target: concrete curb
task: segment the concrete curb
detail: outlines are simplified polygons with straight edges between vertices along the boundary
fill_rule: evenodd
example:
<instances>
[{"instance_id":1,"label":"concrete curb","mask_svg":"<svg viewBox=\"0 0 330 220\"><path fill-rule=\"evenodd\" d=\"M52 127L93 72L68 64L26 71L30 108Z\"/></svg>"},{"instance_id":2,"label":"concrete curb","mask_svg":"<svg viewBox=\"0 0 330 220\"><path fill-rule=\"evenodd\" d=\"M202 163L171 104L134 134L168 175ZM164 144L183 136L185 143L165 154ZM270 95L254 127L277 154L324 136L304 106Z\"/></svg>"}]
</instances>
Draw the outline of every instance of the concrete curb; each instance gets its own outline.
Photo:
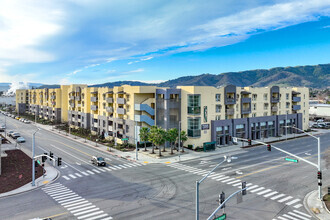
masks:
<instances>
[{"instance_id":1,"label":"concrete curb","mask_svg":"<svg viewBox=\"0 0 330 220\"><path fill-rule=\"evenodd\" d=\"M320 219L319 220L321 219L317 217L314 212L311 211L307 204L307 201L311 194L315 192L315 190L310 192L304 197L303 203L304 207L308 213L316 219Z\"/></svg>"},{"instance_id":2,"label":"concrete curb","mask_svg":"<svg viewBox=\"0 0 330 220\"><path fill-rule=\"evenodd\" d=\"M12 196L14 196L29 192L36 190L46 185L48 185L56 181L60 176L60 172L57 169L53 168L55 169L57 173L55 177L49 182L45 184L42 184L33 188L32 187L31 185L31 189L28 189L23 191L17 192L13 192L15 191L21 188L21 187L25 187L26 185L31 184L31 182L24 185L18 188L11 191L0 194L0 199L5 198ZM41 178L43 178L44 177L39 177L36 181Z\"/></svg>"}]
</instances>

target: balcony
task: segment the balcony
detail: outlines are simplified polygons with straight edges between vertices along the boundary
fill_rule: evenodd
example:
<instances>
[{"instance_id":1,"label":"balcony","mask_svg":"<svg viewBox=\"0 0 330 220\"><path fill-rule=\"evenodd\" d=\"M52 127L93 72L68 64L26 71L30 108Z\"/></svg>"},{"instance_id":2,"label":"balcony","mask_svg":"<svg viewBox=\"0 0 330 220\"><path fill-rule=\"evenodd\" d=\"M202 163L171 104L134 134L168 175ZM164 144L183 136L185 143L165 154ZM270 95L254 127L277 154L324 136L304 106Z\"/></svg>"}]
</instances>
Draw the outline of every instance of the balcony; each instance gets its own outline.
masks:
<instances>
[{"instance_id":1,"label":"balcony","mask_svg":"<svg viewBox=\"0 0 330 220\"><path fill-rule=\"evenodd\" d=\"M76 95L75 100L80 101L81 101L81 97L79 96L77 96Z\"/></svg>"},{"instance_id":2,"label":"balcony","mask_svg":"<svg viewBox=\"0 0 330 220\"><path fill-rule=\"evenodd\" d=\"M232 108L228 109L226 109L226 115L234 115L235 110Z\"/></svg>"},{"instance_id":3,"label":"balcony","mask_svg":"<svg viewBox=\"0 0 330 220\"><path fill-rule=\"evenodd\" d=\"M279 102L279 98L277 97L271 97L271 103L278 103Z\"/></svg>"},{"instance_id":4,"label":"balcony","mask_svg":"<svg viewBox=\"0 0 330 220\"><path fill-rule=\"evenodd\" d=\"M70 103L69 106L73 108L75 107L75 103Z\"/></svg>"},{"instance_id":5,"label":"balcony","mask_svg":"<svg viewBox=\"0 0 330 220\"><path fill-rule=\"evenodd\" d=\"M126 99L124 98L117 98L117 104L126 104Z\"/></svg>"},{"instance_id":6,"label":"balcony","mask_svg":"<svg viewBox=\"0 0 330 220\"><path fill-rule=\"evenodd\" d=\"M153 119L146 115L135 115L135 121L140 122L144 122L151 126L155 125L155 121Z\"/></svg>"},{"instance_id":7,"label":"balcony","mask_svg":"<svg viewBox=\"0 0 330 220\"><path fill-rule=\"evenodd\" d=\"M227 105L236 104L236 100L235 99L230 97L226 97L225 100L225 104Z\"/></svg>"},{"instance_id":8,"label":"balcony","mask_svg":"<svg viewBox=\"0 0 330 220\"><path fill-rule=\"evenodd\" d=\"M106 102L109 103L113 103L113 98L109 97L107 99L106 97Z\"/></svg>"},{"instance_id":9,"label":"balcony","mask_svg":"<svg viewBox=\"0 0 330 220\"><path fill-rule=\"evenodd\" d=\"M69 99L70 100L74 100L76 98L74 96L70 96Z\"/></svg>"},{"instance_id":10,"label":"balcony","mask_svg":"<svg viewBox=\"0 0 330 220\"><path fill-rule=\"evenodd\" d=\"M241 110L241 114L250 114L251 112L251 108L242 108Z\"/></svg>"},{"instance_id":11,"label":"balcony","mask_svg":"<svg viewBox=\"0 0 330 220\"><path fill-rule=\"evenodd\" d=\"M111 107L106 107L106 111L112 113L113 112L113 108Z\"/></svg>"},{"instance_id":12,"label":"balcony","mask_svg":"<svg viewBox=\"0 0 330 220\"><path fill-rule=\"evenodd\" d=\"M117 108L117 114L126 114L126 110L123 108Z\"/></svg>"},{"instance_id":13,"label":"balcony","mask_svg":"<svg viewBox=\"0 0 330 220\"><path fill-rule=\"evenodd\" d=\"M98 97L91 97L91 102L97 102L98 101Z\"/></svg>"},{"instance_id":14,"label":"balcony","mask_svg":"<svg viewBox=\"0 0 330 220\"><path fill-rule=\"evenodd\" d=\"M83 105L81 104L77 104L77 107L81 107Z\"/></svg>"},{"instance_id":15,"label":"balcony","mask_svg":"<svg viewBox=\"0 0 330 220\"><path fill-rule=\"evenodd\" d=\"M155 116L155 110L148 105L146 104L135 104L135 110L140 111L144 111L153 116L154 114Z\"/></svg>"},{"instance_id":16,"label":"balcony","mask_svg":"<svg viewBox=\"0 0 330 220\"><path fill-rule=\"evenodd\" d=\"M278 107L277 106L273 106L272 108L271 106L271 111L273 112L277 112L278 111Z\"/></svg>"},{"instance_id":17,"label":"balcony","mask_svg":"<svg viewBox=\"0 0 330 220\"><path fill-rule=\"evenodd\" d=\"M301 102L301 97L292 97L292 101L295 102Z\"/></svg>"},{"instance_id":18,"label":"balcony","mask_svg":"<svg viewBox=\"0 0 330 220\"><path fill-rule=\"evenodd\" d=\"M98 106L94 105L91 105L91 110L93 111L97 111L98 110Z\"/></svg>"},{"instance_id":19,"label":"balcony","mask_svg":"<svg viewBox=\"0 0 330 220\"><path fill-rule=\"evenodd\" d=\"M117 118L116 121L118 124L124 124L124 119L120 118Z\"/></svg>"},{"instance_id":20,"label":"balcony","mask_svg":"<svg viewBox=\"0 0 330 220\"><path fill-rule=\"evenodd\" d=\"M108 131L113 131L113 127L112 126L108 126Z\"/></svg>"},{"instance_id":21,"label":"balcony","mask_svg":"<svg viewBox=\"0 0 330 220\"><path fill-rule=\"evenodd\" d=\"M188 114L197 115L199 115L201 112L201 107L187 107L187 110Z\"/></svg>"},{"instance_id":22,"label":"balcony","mask_svg":"<svg viewBox=\"0 0 330 220\"><path fill-rule=\"evenodd\" d=\"M57 96L53 95L49 98L53 100L57 98L55 97Z\"/></svg>"},{"instance_id":23,"label":"balcony","mask_svg":"<svg viewBox=\"0 0 330 220\"><path fill-rule=\"evenodd\" d=\"M188 129L188 137L200 137L201 135L201 130L197 129L198 130Z\"/></svg>"},{"instance_id":24,"label":"balcony","mask_svg":"<svg viewBox=\"0 0 330 220\"><path fill-rule=\"evenodd\" d=\"M251 103L251 98L242 98L241 101L243 104L246 103Z\"/></svg>"},{"instance_id":25,"label":"balcony","mask_svg":"<svg viewBox=\"0 0 330 220\"><path fill-rule=\"evenodd\" d=\"M292 110L296 111L301 109L301 106L299 105L292 105Z\"/></svg>"}]
</instances>

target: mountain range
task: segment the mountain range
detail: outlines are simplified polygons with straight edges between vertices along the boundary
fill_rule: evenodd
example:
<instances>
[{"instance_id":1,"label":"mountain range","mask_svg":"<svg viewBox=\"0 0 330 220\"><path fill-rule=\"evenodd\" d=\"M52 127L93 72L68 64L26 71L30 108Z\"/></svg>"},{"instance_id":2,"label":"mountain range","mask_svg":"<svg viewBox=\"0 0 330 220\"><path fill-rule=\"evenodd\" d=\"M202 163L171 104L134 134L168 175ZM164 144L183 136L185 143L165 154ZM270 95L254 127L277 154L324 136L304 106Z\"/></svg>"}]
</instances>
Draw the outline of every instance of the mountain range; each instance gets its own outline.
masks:
<instances>
[{"instance_id":1,"label":"mountain range","mask_svg":"<svg viewBox=\"0 0 330 220\"><path fill-rule=\"evenodd\" d=\"M111 87L125 85L139 86L148 85L153 85L161 87L191 86L212 86L216 87L231 84L241 87L249 86L262 87L275 85L282 86L294 86L316 88L322 89L330 87L330 64L321 64L317 65L311 65L291 67L279 67L268 69L260 69L237 72L230 72L218 74L209 74L209 73L193 76L186 76L156 84L152 84L136 81L119 81L100 84L90 85L90 87ZM59 85L42 85L43 88L59 87Z\"/></svg>"}]
</instances>

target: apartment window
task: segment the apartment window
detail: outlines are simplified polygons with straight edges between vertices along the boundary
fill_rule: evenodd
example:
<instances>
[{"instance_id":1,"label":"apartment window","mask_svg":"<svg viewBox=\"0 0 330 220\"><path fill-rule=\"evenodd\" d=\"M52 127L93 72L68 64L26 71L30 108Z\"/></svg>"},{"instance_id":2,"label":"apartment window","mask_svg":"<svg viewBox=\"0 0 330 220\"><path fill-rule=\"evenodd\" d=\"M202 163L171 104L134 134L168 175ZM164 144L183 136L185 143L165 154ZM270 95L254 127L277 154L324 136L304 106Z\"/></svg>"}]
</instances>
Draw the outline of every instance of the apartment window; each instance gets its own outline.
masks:
<instances>
[{"instance_id":1,"label":"apartment window","mask_svg":"<svg viewBox=\"0 0 330 220\"><path fill-rule=\"evenodd\" d=\"M264 116L267 116L269 114L266 112L264 112Z\"/></svg>"},{"instance_id":2,"label":"apartment window","mask_svg":"<svg viewBox=\"0 0 330 220\"><path fill-rule=\"evenodd\" d=\"M304 124L305 122L305 117L304 119Z\"/></svg>"},{"instance_id":3,"label":"apartment window","mask_svg":"<svg viewBox=\"0 0 330 220\"><path fill-rule=\"evenodd\" d=\"M199 94L195 94L193 95L188 95L188 106L187 108L188 114L199 115L201 112L201 96Z\"/></svg>"},{"instance_id":4,"label":"apartment window","mask_svg":"<svg viewBox=\"0 0 330 220\"><path fill-rule=\"evenodd\" d=\"M215 94L215 98L216 102L220 102L221 100L221 94Z\"/></svg>"},{"instance_id":5,"label":"apartment window","mask_svg":"<svg viewBox=\"0 0 330 220\"><path fill-rule=\"evenodd\" d=\"M304 100L305 98L305 93L304 95Z\"/></svg>"},{"instance_id":6,"label":"apartment window","mask_svg":"<svg viewBox=\"0 0 330 220\"><path fill-rule=\"evenodd\" d=\"M289 100L289 93L286 93L286 100Z\"/></svg>"},{"instance_id":7,"label":"apartment window","mask_svg":"<svg viewBox=\"0 0 330 220\"><path fill-rule=\"evenodd\" d=\"M84 107L84 101L82 101L82 107Z\"/></svg>"},{"instance_id":8,"label":"apartment window","mask_svg":"<svg viewBox=\"0 0 330 220\"><path fill-rule=\"evenodd\" d=\"M106 95L104 93L103 95L103 100L107 99L106 98Z\"/></svg>"},{"instance_id":9,"label":"apartment window","mask_svg":"<svg viewBox=\"0 0 330 220\"><path fill-rule=\"evenodd\" d=\"M188 118L188 137L200 137L201 135L201 118L199 117L195 118Z\"/></svg>"},{"instance_id":10,"label":"apartment window","mask_svg":"<svg viewBox=\"0 0 330 220\"><path fill-rule=\"evenodd\" d=\"M288 102L286 102L286 108L290 108L290 103Z\"/></svg>"},{"instance_id":11,"label":"apartment window","mask_svg":"<svg viewBox=\"0 0 330 220\"><path fill-rule=\"evenodd\" d=\"M106 126L105 121L104 119L103 121L103 127L105 127Z\"/></svg>"},{"instance_id":12,"label":"apartment window","mask_svg":"<svg viewBox=\"0 0 330 220\"><path fill-rule=\"evenodd\" d=\"M84 93L81 94L82 99L84 99Z\"/></svg>"},{"instance_id":13,"label":"apartment window","mask_svg":"<svg viewBox=\"0 0 330 220\"><path fill-rule=\"evenodd\" d=\"M268 103L264 103L264 110L268 110Z\"/></svg>"},{"instance_id":14,"label":"apartment window","mask_svg":"<svg viewBox=\"0 0 330 220\"><path fill-rule=\"evenodd\" d=\"M216 115L215 118L215 120L221 120L221 116L220 115Z\"/></svg>"},{"instance_id":15,"label":"apartment window","mask_svg":"<svg viewBox=\"0 0 330 220\"><path fill-rule=\"evenodd\" d=\"M264 100L267 101L268 99L268 94L264 94Z\"/></svg>"},{"instance_id":16,"label":"apartment window","mask_svg":"<svg viewBox=\"0 0 330 220\"><path fill-rule=\"evenodd\" d=\"M286 111L286 114L289 114L289 111Z\"/></svg>"},{"instance_id":17,"label":"apartment window","mask_svg":"<svg viewBox=\"0 0 330 220\"><path fill-rule=\"evenodd\" d=\"M256 113L254 113L253 112L252 117L256 117Z\"/></svg>"},{"instance_id":18,"label":"apartment window","mask_svg":"<svg viewBox=\"0 0 330 220\"><path fill-rule=\"evenodd\" d=\"M217 113L221 112L221 105L216 105L216 111Z\"/></svg>"},{"instance_id":19,"label":"apartment window","mask_svg":"<svg viewBox=\"0 0 330 220\"><path fill-rule=\"evenodd\" d=\"M257 104L253 104L253 110L257 110L256 109Z\"/></svg>"},{"instance_id":20,"label":"apartment window","mask_svg":"<svg viewBox=\"0 0 330 220\"><path fill-rule=\"evenodd\" d=\"M129 131L129 127L130 126L126 125L126 133L130 132Z\"/></svg>"},{"instance_id":21,"label":"apartment window","mask_svg":"<svg viewBox=\"0 0 330 220\"><path fill-rule=\"evenodd\" d=\"M303 103L304 105L305 108L305 102Z\"/></svg>"},{"instance_id":22,"label":"apartment window","mask_svg":"<svg viewBox=\"0 0 330 220\"><path fill-rule=\"evenodd\" d=\"M81 117L82 121L84 121L84 116Z\"/></svg>"},{"instance_id":23,"label":"apartment window","mask_svg":"<svg viewBox=\"0 0 330 220\"><path fill-rule=\"evenodd\" d=\"M305 116L305 110L303 111L304 113Z\"/></svg>"},{"instance_id":24,"label":"apartment window","mask_svg":"<svg viewBox=\"0 0 330 220\"><path fill-rule=\"evenodd\" d=\"M236 111L238 111L238 104L236 104Z\"/></svg>"},{"instance_id":25,"label":"apartment window","mask_svg":"<svg viewBox=\"0 0 330 220\"><path fill-rule=\"evenodd\" d=\"M239 99L239 94L237 94L236 97L236 101L240 100Z\"/></svg>"}]
</instances>

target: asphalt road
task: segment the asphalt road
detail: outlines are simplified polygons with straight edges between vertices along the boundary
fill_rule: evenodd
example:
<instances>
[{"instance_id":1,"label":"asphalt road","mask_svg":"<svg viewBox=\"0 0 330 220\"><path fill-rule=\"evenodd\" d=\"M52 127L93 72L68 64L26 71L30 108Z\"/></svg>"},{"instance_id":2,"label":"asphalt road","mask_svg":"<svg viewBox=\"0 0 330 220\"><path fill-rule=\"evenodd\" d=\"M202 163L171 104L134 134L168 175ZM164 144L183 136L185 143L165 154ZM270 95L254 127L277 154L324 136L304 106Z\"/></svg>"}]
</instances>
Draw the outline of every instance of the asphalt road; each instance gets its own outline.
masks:
<instances>
[{"instance_id":1,"label":"asphalt road","mask_svg":"<svg viewBox=\"0 0 330 220\"><path fill-rule=\"evenodd\" d=\"M48 131L42 130L36 134L36 154L52 151L55 157L62 157L62 167L57 167L61 173L60 178L54 183L47 187L11 197L0 199L0 207L1 219L29 219L37 217L51 217L55 219L166 219L195 219L195 182L222 160L224 155L217 155L178 163L162 164L150 164L136 163L122 159L100 151L73 140L68 139ZM228 202L225 209L228 219L311 219L302 205L303 198L309 192L317 188L316 168L302 161L295 163L283 160L286 155L273 149L270 153L265 147L255 147L230 153L238 158L230 163L225 163L220 166L211 177L206 179L200 186L200 219L206 219L217 207L219 193L223 191L228 196L239 189L241 181L246 181L250 187L242 202L238 204L235 196ZM317 163L317 140L307 137L274 144L278 147ZM27 149L31 149L32 141L31 137L36 128L31 124L24 124L16 120L7 118L7 130L18 130L27 141L21 146ZM329 146L330 140L330 135L321 135L321 139L323 176L324 180L328 179L329 173L326 169L329 165L323 158L327 158L329 153L324 153ZM108 164L106 168L98 167L90 163L90 156L104 156ZM324 186L330 184L329 181L324 181ZM0 114L0 121L4 116Z\"/></svg>"}]
</instances>

